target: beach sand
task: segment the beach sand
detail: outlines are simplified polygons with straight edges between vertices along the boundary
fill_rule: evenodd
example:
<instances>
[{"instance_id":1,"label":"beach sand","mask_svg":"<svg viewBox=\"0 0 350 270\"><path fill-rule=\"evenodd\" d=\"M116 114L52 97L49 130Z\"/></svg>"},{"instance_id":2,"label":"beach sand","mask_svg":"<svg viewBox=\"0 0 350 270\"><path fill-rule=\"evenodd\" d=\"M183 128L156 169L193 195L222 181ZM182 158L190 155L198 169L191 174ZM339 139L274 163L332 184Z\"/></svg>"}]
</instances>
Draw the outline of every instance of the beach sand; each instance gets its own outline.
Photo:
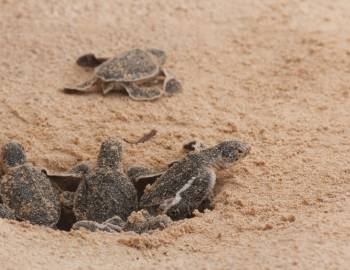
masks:
<instances>
[{"instance_id":1,"label":"beach sand","mask_svg":"<svg viewBox=\"0 0 350 270\"><path fill-rule=\"evenodd\" d=\"M58 231L15 221L0 220L0 268L5 270L28 269L213 269L349 269L350 259L350 2L346 0L274 1L232 1L226 0L206 1L35 1L0 0L0 144L14 138L24 144L31 163L54 170L66 170L81 161L95 162L100 143L109 136L135 140L155 128L157 135L141 145L124 144L124 167L135 164L160 167L183 156L182 144L196 138L209 146L232 137L248 142L253 147L250 155L236 166L217 173L215 209L186 220L179 221L162 231L141 235L130 233L118 234ZM112 93L104 96L97 92L86 95L68 95L59 90L64 86L78 83L90 77L92 72L75 65L75 59L85 53L92 52L99 56L113 56L135 47L155 47L164 49L168 53L167 67L183 82L183 92L151 102L135 102L123 93Z\"/></svg>"}]
</instances>

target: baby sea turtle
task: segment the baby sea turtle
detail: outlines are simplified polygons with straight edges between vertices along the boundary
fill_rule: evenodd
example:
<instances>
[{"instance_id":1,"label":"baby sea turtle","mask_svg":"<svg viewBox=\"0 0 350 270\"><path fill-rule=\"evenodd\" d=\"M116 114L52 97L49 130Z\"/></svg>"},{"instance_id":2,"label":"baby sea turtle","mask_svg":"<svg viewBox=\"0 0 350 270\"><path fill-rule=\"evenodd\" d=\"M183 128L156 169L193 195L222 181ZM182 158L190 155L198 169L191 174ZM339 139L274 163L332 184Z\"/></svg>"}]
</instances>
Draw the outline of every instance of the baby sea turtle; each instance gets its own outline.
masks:
<instances>
[{"instance_id":1,"label":"baby sea turtle","mask_svg":"<svg viewBox=\"0 0 350 270\"><path fill-rule=\"evenodd\" d=\"M88 220L102 222L116 215L126 220L130 213L137 209L138 203L136 190L133 184L123 172L121 161L122 161L122 145L120 141L116 139L110 138L102 143L98 158L97 167L94 172L90 172L85 174L75 193L73 210L77 220Z\"/></svg>"},{"instance_id":2,"label":"baby sea turtle","mask_svg":"<svg viewBox=\"0 0 350 270\"><path fill-rule=\"evenodd\" d=\"M173 163L151 186L144 191L139 204L140 208L147 209L153 216L160 213L166 214L175 220L190 217L195 209L210 207L212 199L216 176L213 168L222 169L234 164L239 160L245 157L250 151L250 145L236 140L230 140L217 144L216 146L189 153L186 157ZM152 171L151 176L156 175ZM142 178L139 174L138 179ZM141 176L146 177L147 175Z\"/></svg>"},{"instance_id":3,"label":"baby sea turtle","mask_svg":"<svg viewBox=\"0 0 350 270\"><path fill-rule=\"evenodd\" d=\"M148 168L143 166L135 165L128 167L127 174L131 181L133 182L138 194L138 198L140 199L144 192L147 186L151 185L162 175L172 166L181 160L180 158L179 160L175 160L166 165L165 168L159 169ZM195 140L191 140L183 145L183 149L187 155L189 152L199 152L207 148L202 142Z\"/></svg>"},{"instance_id":4,"label":"baby sea turtle","mask_svg":"<svg viewBox=\"0 0 350 270\"><path fill-rule=\"evenodd\" d=\"M173 221L166 215L151 216L146 210L141 210L139 211L135 211L131 213L126 222L119 217L115 216L109 219L102 223L100 223L93 221L84 220L76 222L72 227L76 230L82 228L92 231L118 232L125 231L132 231L138 233L146 233L158 229L163 229Z\"/></svg>"},{"instance_id":5,"label":"baby sea turtle","mask_svg":"<svg viewBox=\"0 0 350 270\"><path fill-rule=\"evenodd\" d=\"M53 188L47 176L39 169L27 163L25 151L21 145L15 141L11 141L4 146L2 150L2 168L5 173L0 182L0 190L3 203L14 212L15 217L20 220L26 220L34 224L53 226L57 223L60 215L60 206L57 192Z\"/></svg>"},{"instance_id":6,"label":"baby sea turtle","mask_svg":"<svg viewBox=\"0 0 350 270\"><path fill-rule=\"evenodd\" d=\"M103 95L111 91L125 89L131 98L135 100L152 100L160 97L162 93L160 90L154 87L146 87L145 83L149 84L160 76L165 76L163 84L163 92L168 94L172 94L181 90L181 83L163 67L166 60L165 52L159 49L135 49L124 52L119 56L107 60L103 58L97 58L90 54L84 55L77 60L78 65L85 66L96 67L93 77L87 81L79 85L71 87L64 87L65 92L84 92L93 90L95 86L102 89Z\"/></svg>"}]
</instances>

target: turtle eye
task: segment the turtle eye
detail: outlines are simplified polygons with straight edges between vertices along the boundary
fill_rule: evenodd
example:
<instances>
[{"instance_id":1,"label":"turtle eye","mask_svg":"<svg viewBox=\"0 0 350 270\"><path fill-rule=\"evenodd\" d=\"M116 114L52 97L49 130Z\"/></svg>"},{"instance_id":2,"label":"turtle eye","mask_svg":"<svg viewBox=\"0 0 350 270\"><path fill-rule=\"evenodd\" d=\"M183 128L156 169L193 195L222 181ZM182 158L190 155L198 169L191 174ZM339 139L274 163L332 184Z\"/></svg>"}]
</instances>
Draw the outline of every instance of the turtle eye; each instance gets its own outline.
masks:
<instances>
[{"instance_id":1,"label":"turtle eye","mask_svg":"<svg viewBox=\"0 0 350 270\"><path fill-rule=\"evenodd\" d=\"M238 149L239 154L240 153L243 153L243 150L242 149Z\"/></svg>"},{"instance_id":2,"label":"turtle eye","mask_svg":"<svg viewBox=\"0 0 350 270\"><path fill-rule=\"evenodd\" d=\"M225 158L233 158L234 154L234 152L233 148L229 147L230 148L225 148L222 152L222 156Z\"/></svg>"}]
</instances>

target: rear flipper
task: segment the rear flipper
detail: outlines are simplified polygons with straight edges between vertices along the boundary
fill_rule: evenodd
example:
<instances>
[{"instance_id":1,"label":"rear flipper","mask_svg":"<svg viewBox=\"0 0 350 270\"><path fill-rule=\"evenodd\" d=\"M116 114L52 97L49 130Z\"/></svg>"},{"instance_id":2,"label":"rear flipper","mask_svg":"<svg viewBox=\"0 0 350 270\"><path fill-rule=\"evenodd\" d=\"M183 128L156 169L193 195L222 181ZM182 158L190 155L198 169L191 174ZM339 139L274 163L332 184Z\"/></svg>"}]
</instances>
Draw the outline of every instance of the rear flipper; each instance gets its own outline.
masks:
<instances>
[{"instance_id":1,"label":"rear flipper","mask_svg":"<svg viewBox=\"0 0 350 270\"><path fill-rule=\"evenodd\" d=\"M167 94L171 95L178 92L182 90L182 86L179 80L177 80L173 74L171 74L168 70L163 68L162 71L165 77L165 79L163 85L163 89Z\"/></svg>"},{"instance_id":2,"label":"rear flipper","mask_svg":"<svg viewBox=\"0 0 350 270\"><path fill-rule=\"evenodd\" d=\"M127 83L123 83L121 84L127 92L131 98L137 101L147 101L156 99L160 97L161 97L161 92L159 89L155 88L141 87L134 83L129 82Z\"/></svg>"},{"instance_id":3,"label":"rear flipper","mask_svg":"<svg viewBox=\"0 0 350 270\"><path fill-rule=\"evenodd\" d=\"M207 209L209 210L213 210L214 208L214 201L213 203L214 196L213 191L210 191L207 198L205 198L199 206L198 209L198 211L203 212Z\"/></svg>"}]
</instances>

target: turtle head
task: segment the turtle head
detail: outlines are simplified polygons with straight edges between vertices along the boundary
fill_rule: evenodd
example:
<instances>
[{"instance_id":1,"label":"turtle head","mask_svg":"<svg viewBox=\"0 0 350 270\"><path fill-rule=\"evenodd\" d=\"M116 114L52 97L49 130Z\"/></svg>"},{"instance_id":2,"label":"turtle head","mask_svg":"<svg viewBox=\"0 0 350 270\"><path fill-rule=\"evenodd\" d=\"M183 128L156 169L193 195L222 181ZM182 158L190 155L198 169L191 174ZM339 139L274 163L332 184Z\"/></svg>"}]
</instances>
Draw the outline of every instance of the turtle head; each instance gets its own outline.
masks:
<instances>
[{"instance_id":1,"label":"turtle head","mask_svg":"<svg viewBox=\"0 0 350 270\"><path fill-rule=\"evenodd\" d=\"M122 156L122 145L120 141L114 138L109 138L101 144L100 150L98 158L98 167L118 168L120 164Z\"/></svg>"},{"instance_id":2,"label":"turtle head","mask_svg":"<svg viewBox=\"0 0 350 270\"><path fill-rule=\"evenodd\" d=\"M160 49L152 48L151 49L147 49L147 53L148 52L155 58L159 65L161 65L165 64L166 60L166 55L164 51Z\"/></svg>"},{"instance_id":3,"label":"turtle head","mask_svg":"<svg viewBox=\"0 0 350 270\"><path fill-rule=\"evenodd\" d=\"M70 172L74 174L82 175L86 175L90 173L91 172L91 168L89 163L87 162L84 162L80 163L71 169Z\"/></svg>"},{"instance_id":4,"label":"turtle head","mask_svg":"<svg viewBox=\"0 0 350 270\"><path fill-rule=\"evenodd\" d=\"M10 142L4 145L2 149L1 158L3 170L6 171L7 168L11 167L15 167L21 165L23 165L26 161L26 155L24 149L21 144L18 143L14 141L10 141Z\"/></svg>"},{"instance_id":5,"label":"turtle head","mask_svg":"<svg viewBox=\"0 0 350 270\"><path fill-rule=\"evenodd\" d=\"M246 143L236 140L227 140L211 148L202 151L207 154L205 155L210 163L219 168L226 168L234 164L249 154L251 147Z\"/></svg>"}]
</instances>

